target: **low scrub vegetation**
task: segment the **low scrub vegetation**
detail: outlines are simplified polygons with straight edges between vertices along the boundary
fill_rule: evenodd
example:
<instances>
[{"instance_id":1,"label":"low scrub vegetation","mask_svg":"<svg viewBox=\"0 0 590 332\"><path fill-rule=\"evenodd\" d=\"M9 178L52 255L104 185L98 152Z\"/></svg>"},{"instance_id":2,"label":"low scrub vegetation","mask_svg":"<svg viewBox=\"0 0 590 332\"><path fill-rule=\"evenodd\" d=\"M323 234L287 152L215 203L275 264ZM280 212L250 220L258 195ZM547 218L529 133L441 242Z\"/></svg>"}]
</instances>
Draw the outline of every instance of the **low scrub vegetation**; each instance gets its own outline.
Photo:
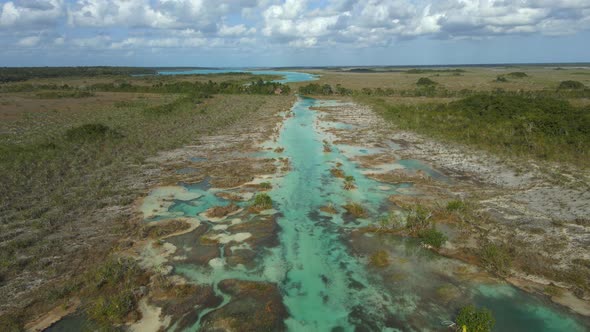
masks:
<instances>
[{"instance_id":1,"label":"low scrub vegetation","mask_svg":"<svg viewBox=\"0 0 590 332\"><path fill-rule=\"evenodd\" d=\"M469 305L462 308L459 312L455 320L459 331L480 332L491 332L495 324L495 320L493 316L491 311L485 308L478 308L472 305Z\"/></svg>"},{"instance_id":2,"label":"low scrub vegetation","mask_svg":"<svg viewBox=\"0 0 590 332\"><path fill-rule=\"evenodd\" d=\"M151 68L129 67L104 67L99 67L22 67L18 68L0 67L0 82L12 82L25 81L32 78L83 77L114 76L112 75L141 75L156 74L156 70Z\"/></svg>"},{"instance_id":3,"label":"low scrub vegetation","mask_svg":"<svg viewBox=\"0 0 590 332\"><path fill-rule=\"evenodd\" d=\"M108 126L100 123L92 123L90 124L86 124L69 129L66 131L65 136L68 141L75 142L95 141L110 138L120 138L122 135Z\"/></svg>"},{"instance_id":4,"label":"low scrub vegetation","mask_svg":"<svg viewBox=\"0 0 590 332\"><path fill-rule=\"evenodd\" d=\"M555 98L531 97L496 94L479 94L447 104L434 104L418 106L391 105L382 101L372 100L374 104L386 120L394 122L397 126L438 137L476 146L493 152L512 156L533 157L544 160L573 162L583 166L590 166L590 113L587 108L572 107L567 101Z\"/></svg>"},{"instance_id":5,"label":"low scrub vegetation","mask_svg":"<svg viewBox=\"0 0 590 332\"><path fill-rule=\"evenodd\" d=\"M269 209L273 208L272 207L272 200L270 196L268 194L264 193L260 193L255 196L255 197L253 202L251 206L251 210L259 211Z\"/></svg>"},{"instance_id":6,"label":"low scrub vegetation","mask_svg":"<svg viewBox=\"0 0 590 332\"><path fill-rule=\"evenodd\" d=\"M416 85L421 86L427 86L436 85L437 83L429 78L423 77L417 81Z\"/></svg>"},{"instance_id":7,"label":"low scrub vegetation","mask_svg":"<svg viewBox=\"0 0 590 332\"><path fill-rule=\"evenodd\" d=\"M512 266L513 256L509 248L503 244L493 243L485 243L480 249L479 256L483 266L487 269L501 276L506 276L510 274L510 270Z\"/></svg>"},{"instance_id":8,"label":"low scrub vegetation","mask_svg":"<svg viewBox=\"0 0 590 332\"><path fill-rule=\"evenodd\" d=\"M432 227L422 230L418 232L418 236L424 244L434 247L432 248L440 249L444 244L447 240L447 237L441 232Z\"/></svg>"},{"instance_id":9,"label":"low scrub vegetation","mask_svg":"<svg viewBox=\"0 0 590 332\"><path fill-rule=\"evenodd\" d=\"M566 80L568 81L562 81L559 85L558 89L560 90L575 89L584 89L585 87L586 86L582 83L578 81L570 80Z\"/></svg>"},{"instance_id":10,"label":"low scrub vegetation","mask_svg":"<svg viewBox=\"0 0 590 332\"><path fill-rule=\"evenodd\" d=\"M529 76L524 72L512 72L506 75L512 78L524 78Z\"/></svg>"},{"instance_id":11,"label":"low scrub vegetation","mask_svg":"<svg viewBox=\"0 0 590 332\"><path fill-rule=\"evenodd\" d=\"M410 233L415 235L422 231L431 227L432 223L432 213L429 209L422 205L416 204L417 205L411 206L406 216L406 227Z\"/></svg>"}]
</instances>

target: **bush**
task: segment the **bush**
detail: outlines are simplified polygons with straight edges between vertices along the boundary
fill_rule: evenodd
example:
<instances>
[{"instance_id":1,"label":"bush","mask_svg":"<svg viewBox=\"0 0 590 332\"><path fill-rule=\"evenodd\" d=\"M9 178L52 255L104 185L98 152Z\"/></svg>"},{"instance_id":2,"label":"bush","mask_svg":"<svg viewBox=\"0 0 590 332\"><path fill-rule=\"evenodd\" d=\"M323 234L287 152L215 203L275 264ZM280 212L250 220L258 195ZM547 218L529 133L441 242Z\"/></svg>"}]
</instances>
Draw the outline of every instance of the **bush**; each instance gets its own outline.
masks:
<instances>
[{"instance_id":1,"label":"bush","mask_svg":"<svg viewBox=\"0 0 590 332\"><path fill-rule=\"evenodd\" d=\"M456 318L456 323L460 329L466 327L467 332L490 332L495 324L495 319L494 319L491 311L485 308L477 309L474 305L469 305L462 308Z\"/></svg>"},{"instance_id":2,"label":"bush","mask_svg":"<svg viewBox=\"0 0 590 332\"><path fill-rule=\"evenodd\" d=\"M428 86L434 85L438 84L434 81L428 78L422 77L417 81L416 85L421 86Z\"/></svg>"},{"instance_id":3,"label":"bush","mask_svg":"<svg viewBox=\"0 0 590 332\"><path fill-rule=\"evenodd\" d=\"M513 78L524 78L529 76L524 72L512 72L506 75L509 76Z\"/></svg>"},{"instance_id":4,"label":"bush","mask_svg":"<svg viewBox=\"0 0 590 332\"><path fill-rule=\"evenodd\" d=\"M559 90L570 89L584 89L585 87L585 85L578 81L569 80L565 81L562 81L559 86L558 88Z\"/></svg>"},{"instance_id":5,"label":"bush","mask_svg":"<svg viewBox=\"0 0 590 332\"><path fill-rule=\"evenodd\" d=\"M422 240L422 242L435 248L438 249L447 241L447 237L441 232L437 230L434 228L431 228L420 231L418 235Z\"/></svg>"},{"instance_id":6,"label":"bush","mask_svg":"<svg viewBox=\"0 0 590 332\"><path fill-rule=\"evenodd\" d=\"M466 207L465 203L461 200L452 200L447 203L446 210L452 212L457 211L461 211L465 209Z\"/></svg>"},{"instance_id":7,"label":"bush","mask_svg":"<svg viewBox=\"0 0 590 332\"><path fill-rule=\"evenodd\" d=\"M259 184L259 188L264 190L268 190L272 189L272 184L269 182L263 182Z\"/></svg>"},{"instance_id":8,"label":"bush","mask_svg":"<svg viewBox=\"0 0 590 332\"><path fill-rule=\"evenodd\" d=\"M255 196L254 203L250 206L256 210L262 210L271 209L272 207L272 200L271 198L268 194L264 193L260 193Z\"/></svg>"},{"instance_id":9,"label":"bush","mask_svg":"<svg viewBox=\"0 0 590 332\"><path fill-rule=\"evenodd\" d=\"M109 137L121 137L121 134L120 134L106 125L99 123L93 123L91 124L86 124L76 127L67 130L65 135L67 140L72 141L94 141L102 139Z\"/></svg>"},{"instance_id":10,"label":"bush","mask_svg":"<svg viewBox=\"0 0 590 332\"><path fill-rule=\"evenodd\" d=\"M406 226L410 231L411 233L415 233L430 227L431 223L430 221L432 214L427 208L419 204L413 206L409 212L406 219Z\"/></svg>"},{"instance_id":11,"label":"bush","mask_svg":"<svg viewBox=\"0 0 590 332\"><path fill-rule=\"evenodd\" d=\"M115 324L124 323L127 317L136 307L136 302L132 291L127 290L111 295L105 295L101 296L96 300L88 311L90 318L102 324L108 325Z\"/></svg>"},{"instance_id":12,"label":"bush","mask_svg":"<svg viewBox=\"0 0 590 332\"><path fill-rule=\"evenodd\" d=\"M506 246L502 244L486 243L480 250L480 257L483 264L487 269L500 275L508 275L511 267L513 258L510 252Z\"/></svg>"}]
</instances>

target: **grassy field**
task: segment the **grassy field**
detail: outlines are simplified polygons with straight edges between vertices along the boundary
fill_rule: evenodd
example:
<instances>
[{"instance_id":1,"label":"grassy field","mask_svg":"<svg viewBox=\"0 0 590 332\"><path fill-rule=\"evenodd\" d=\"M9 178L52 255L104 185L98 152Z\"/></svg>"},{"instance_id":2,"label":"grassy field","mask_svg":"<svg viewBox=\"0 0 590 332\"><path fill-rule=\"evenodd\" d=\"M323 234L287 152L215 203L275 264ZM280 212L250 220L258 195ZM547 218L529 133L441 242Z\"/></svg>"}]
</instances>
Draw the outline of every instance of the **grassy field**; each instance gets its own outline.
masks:
<instances>
[{"instance_id":1,"label":"grassy field","mask_svg":"<svg viewBox=\"0 0 590 332\"><path fill-rule=\"evenodd\" d=\"M94 92L80 95L71 91L85 91L85 86L100 83L113 83L130 80L134 86L152 87L159 82L174 84L180 82L215 82L238 86L255 79L250 75L216 75L208 78L193 75L177 77L86 77L46 78L3 84L0 89L0 128L0 315L14 307L25 306L36 299L30 292L48 293L44 291L101 262L116 242L130 230L133 213L132 203L153 183L158 181L157 165L147 164L146 159L157 153L197 142L204 135L218 132L238 123L244 118L269 116L260 110L279 109L292 102L291 97L253 89L243 93L204 94L201 98L192 93ZM66 89L44 89L46 84L68 84ZM6 92L28 83L26 92ZM51 296L36 300L52 303Z\"/></svg>"},{"instance_id":2,"label":"grassy field","mask_svg":"<svg viewBox=\"0 0 590 332\"><path fill-rule=\"evenodd\" d=\"M402 69L398 72L353 73L344 71L310 70L310 72L321 75L320 83L325 83L335 86L339 84L347 88L359 90L363 88L391 88L395 90L406 90L415 88L419 78L427 77L449 90L456 91L467 89L478 91L490 91L497 88L508 90L531 90L556 89L563 80L578 80L590 88L590 70L586 69L567 67L562 68L538 66L511 66L509 67L463 67L461 72L423 72L412 70L412 68ZM520 77L509 75L509 73L523 72L528 76ZM507 82L497 82L498 76L506 76Z\"/></svg>"}]
</instances>

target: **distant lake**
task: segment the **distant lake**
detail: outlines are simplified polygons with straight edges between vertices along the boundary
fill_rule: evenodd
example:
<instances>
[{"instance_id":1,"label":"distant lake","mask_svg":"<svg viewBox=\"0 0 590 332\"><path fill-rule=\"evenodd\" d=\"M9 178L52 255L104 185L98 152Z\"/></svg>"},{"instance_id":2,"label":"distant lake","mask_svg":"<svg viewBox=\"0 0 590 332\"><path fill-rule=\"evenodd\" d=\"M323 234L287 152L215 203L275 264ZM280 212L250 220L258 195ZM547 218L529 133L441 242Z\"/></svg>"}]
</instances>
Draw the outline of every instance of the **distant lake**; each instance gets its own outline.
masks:
<instances>
[{"instance_id":1,"label":"distant lake","mask_svg":"<svg viewBox=\"0 0 590 332\"><path fill-rule=\"evenodd\" d=\"M228 68L226 69L198 69L180 70L158 71L158 74L163 75L179 75L202 74L200 75L209 74L219 74L236 72L243 73L250 73L256 75L274 75L283 76L283 79L273 81L275 82L282 83L290 83L311 81L319 79L317 75L301 72L278 71L274 70L254 70L236 69Z\"/></svg>"}]
</instances>

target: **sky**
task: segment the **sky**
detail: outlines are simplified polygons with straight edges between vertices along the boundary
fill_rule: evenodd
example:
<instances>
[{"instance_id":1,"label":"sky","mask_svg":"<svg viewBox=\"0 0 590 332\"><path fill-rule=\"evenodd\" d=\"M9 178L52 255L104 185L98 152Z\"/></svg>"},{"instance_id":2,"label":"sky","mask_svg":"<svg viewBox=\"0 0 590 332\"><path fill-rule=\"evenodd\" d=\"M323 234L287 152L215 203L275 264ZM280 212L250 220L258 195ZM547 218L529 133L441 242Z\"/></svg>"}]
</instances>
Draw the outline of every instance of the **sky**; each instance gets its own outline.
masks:
<instances>
[{"instance_id":1,"label":"sky","mask_svg":"<svg viewBox=\"0 0 590 332\"><path fill-rule=\"evenodd\" d=\"M278 66L431 65L501 63L590 62L590 0L364 0L35 0L0 0L0 66L75 66L98 65L133 66L267 67Z\"/></svg>"}]
</instances>

